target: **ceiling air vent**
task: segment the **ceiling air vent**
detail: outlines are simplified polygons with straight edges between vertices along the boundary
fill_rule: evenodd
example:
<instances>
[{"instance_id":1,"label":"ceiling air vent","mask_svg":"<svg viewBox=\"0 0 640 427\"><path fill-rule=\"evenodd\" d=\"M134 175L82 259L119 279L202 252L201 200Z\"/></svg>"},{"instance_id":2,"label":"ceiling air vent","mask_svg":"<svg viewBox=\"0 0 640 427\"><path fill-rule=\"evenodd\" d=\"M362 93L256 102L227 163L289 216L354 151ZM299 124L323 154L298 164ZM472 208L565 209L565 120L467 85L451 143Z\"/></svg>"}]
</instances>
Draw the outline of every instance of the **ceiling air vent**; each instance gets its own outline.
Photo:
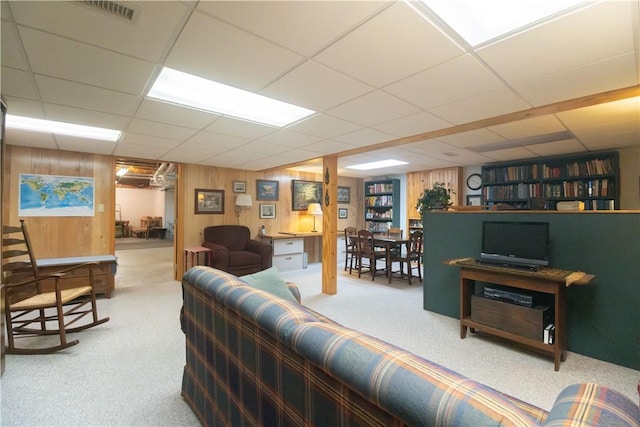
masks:
<instances>
[{"instance_id":1,"label":"ceiling air vent","mask_svg":"<svg viewBox=\"0 0 640 427\"><path fill-rule=\"evenodd\" d=\"M133 21L134 19L135 9L122 5L113 1L99 0L80 0L80 4L81 3L88 6L102 11L116 17L129 21Z\"/></svg>"}]
</instances>

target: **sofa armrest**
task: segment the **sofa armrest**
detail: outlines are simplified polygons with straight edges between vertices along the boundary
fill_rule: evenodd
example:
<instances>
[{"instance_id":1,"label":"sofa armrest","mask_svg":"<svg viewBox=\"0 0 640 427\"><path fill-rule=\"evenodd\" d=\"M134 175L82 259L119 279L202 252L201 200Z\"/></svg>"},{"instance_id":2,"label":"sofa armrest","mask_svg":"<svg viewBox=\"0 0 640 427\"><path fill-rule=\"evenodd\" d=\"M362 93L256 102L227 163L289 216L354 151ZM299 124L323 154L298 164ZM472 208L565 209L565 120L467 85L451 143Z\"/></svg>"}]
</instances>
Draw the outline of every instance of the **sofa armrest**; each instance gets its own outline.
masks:
<instances>
[{"instance_id":1,"label":"sofa armrest","mask_svg":"<svg viewBox=\"0 0 640 427\"><path fill-rule=\"evenodd\" d=\"M287 286L289 290L293 295L296 300L300 303L301 303L301 296L298 286L291 282L286 282Z\"/></svg>"},{"instance_id":2,"label":"sofa armrest","mask_svg":"<svg viewBox=\"0 0 640 427\"><path fill-rule=\"evenodd\" d=\"M209 242L203 242L202 246L211 249L211 262L210 267L226 271L228 270L230 258L230 251L224 246L215 243Z\"/></svg>"},{"instance_id":3,"label":"sofa armrest","mask_svg":"<svg viewBox=\"0 0 640 427\"><path fill-rule=\"evenodd\" d=\"M640 426L640 407L625 396L618 392L605 386L592 383L583 383L569 386L560 393L546 419L543 425L550 426L581 426L585 425L594 426Z\"/></svg>"},{"instance_id":4,"label":"sofa armrest","mask_svg":"<svg viewBox=\"0 0 640 427\"><path fill-rule=\"evenodd\" d=\"M263 269L271 268L272 264L272 254L273 250L271 245L255 239L252 239L247 242L246 250L252 252L257 253L261 255Z\"/></svg>"}]
</instances>

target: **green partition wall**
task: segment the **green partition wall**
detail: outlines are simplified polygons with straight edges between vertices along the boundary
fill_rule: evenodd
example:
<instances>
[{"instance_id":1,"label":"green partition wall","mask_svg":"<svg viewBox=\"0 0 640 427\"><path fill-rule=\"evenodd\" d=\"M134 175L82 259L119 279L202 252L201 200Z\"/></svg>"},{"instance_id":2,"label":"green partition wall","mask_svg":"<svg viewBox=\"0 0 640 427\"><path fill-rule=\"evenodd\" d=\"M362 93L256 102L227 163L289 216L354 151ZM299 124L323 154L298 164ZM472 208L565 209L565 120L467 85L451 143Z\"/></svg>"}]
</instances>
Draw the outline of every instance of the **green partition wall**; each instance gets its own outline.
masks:
<instances>
[{"instance_id":1,"label":"green partition wall","mask_svg":"<svg viewBox=\"0 0 640 427\"><path fill-rule=\"evenodd\" d=\"M448 212L426 213L423 218L425 242L424 265L424 309L459 319L459 268L443 265L442 260L467 257L479 258L481 245L481 226L483 220L518 221L544 221L550 223L550 266L566 270L582 271L596 276L588 286L571 286L568 290L568 350L574 352L635 369L640 369L640 211L590 212L499 212Z\"/></svg>"}]
</instances>

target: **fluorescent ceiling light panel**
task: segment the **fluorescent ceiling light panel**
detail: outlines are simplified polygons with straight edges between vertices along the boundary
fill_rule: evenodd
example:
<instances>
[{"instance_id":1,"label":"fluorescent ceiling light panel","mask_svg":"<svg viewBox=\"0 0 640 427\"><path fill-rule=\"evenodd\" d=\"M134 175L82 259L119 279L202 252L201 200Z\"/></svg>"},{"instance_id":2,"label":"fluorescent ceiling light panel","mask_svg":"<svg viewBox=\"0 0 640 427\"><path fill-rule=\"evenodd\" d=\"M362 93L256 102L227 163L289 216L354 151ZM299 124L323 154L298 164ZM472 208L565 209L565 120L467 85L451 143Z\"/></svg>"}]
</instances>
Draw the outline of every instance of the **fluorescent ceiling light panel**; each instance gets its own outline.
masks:
<instances>
[{"instance_id":1,"label":"fluorescent ceiling light panel","mask_svg":"<svg viewBox=\"0 0 640 427\"><path fill-rule=\"evenodd\" d=\"M315 113L314 111L226 85L165 67L161 72L148 94L148 97L207 111L274 126L282 127Z\"/></svg>"},{"instance_id":2,"label":"fluorescent ceiling light panel","mask_svg":"<svg viewBox=\"0 0 640 427\"><path fill-rule=\"evenodd\" d=\"M583 0L451 0L420 0L427 6L472 46L476 46L487 41L506 34L584 2Z\"/></svg>"},{"instance_id":3,"label":"fluorescent ceiling light panel","mask_svg":"<svg viewBox=\"0 0 640 427\"><path fill-rule=\"evenodd\" d=\"M20 116L7 115L6 120L6 127L10 128L37 132L72 136L116 142L120 137L122 131L103 128L46 120L32 118Z\"/></svg>"},{"instance_id":4,"label":"fluorescent ceiling light panel","mask_svg":"<svg viewBox=\"0 0 640 427\"><path fill-rule=\"evenodd\" d=\"M349 169L364 170L369 170L389 167L408 164L408 162L401 161L391 159L387 160L379 161L345 167Z\"/></svg>"}]
</instances>

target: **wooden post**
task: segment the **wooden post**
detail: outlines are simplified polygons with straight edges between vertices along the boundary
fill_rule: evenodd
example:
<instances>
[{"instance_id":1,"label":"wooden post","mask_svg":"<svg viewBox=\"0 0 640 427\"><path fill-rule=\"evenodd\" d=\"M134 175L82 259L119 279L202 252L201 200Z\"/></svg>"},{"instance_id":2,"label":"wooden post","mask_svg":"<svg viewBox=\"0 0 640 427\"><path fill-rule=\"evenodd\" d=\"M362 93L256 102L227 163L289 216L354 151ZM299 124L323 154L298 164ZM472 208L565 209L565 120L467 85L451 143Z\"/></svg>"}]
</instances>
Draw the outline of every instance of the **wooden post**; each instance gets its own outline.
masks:
<instances>
[{"instance_id":1,"label":"wooden post","mask_svg":"<svg viewBox=\"0 0 640 427\"><path fill-rule=\"evenodd\" d=\"M323 211L322 220L323 220L322 247L322 293L333 295L337 293L337 228L338 224L337 211L337 186L338 182L337 171L337 156L325 156L323 159L323 194L321 203Z\"/></svg>"}]
</instances>

